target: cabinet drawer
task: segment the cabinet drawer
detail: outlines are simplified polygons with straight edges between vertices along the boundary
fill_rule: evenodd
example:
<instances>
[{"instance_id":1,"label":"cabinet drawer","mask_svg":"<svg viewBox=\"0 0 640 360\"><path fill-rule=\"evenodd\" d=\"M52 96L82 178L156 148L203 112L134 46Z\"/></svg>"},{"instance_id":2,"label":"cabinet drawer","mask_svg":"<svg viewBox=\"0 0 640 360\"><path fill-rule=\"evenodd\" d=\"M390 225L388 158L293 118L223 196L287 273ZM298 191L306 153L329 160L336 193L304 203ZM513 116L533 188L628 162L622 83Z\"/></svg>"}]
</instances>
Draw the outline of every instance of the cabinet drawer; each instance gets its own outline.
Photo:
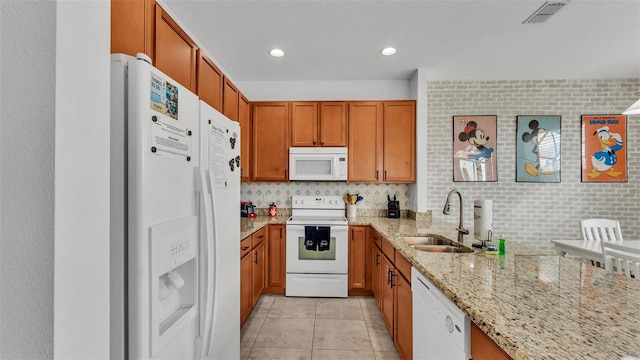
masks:
<instances>
[{"instance_id":1,"label":"cabinet drawer","mask_svg":"<svg viewBox=\"0 0 640 360\"><path fill-rule=\"evenodd\" d=\"M260 244L265 240L266 236L266 228L264 227L252 234L252 247L256 248L255 247Z\"/></svg>"},{"instance_id":2,"label":"cabinet drawer","mask_svg":"<svg viewBox=\"0 0 640 360\"><path fill-rule=\"evenodd\" d=\"M382 238L380 233L376 230L372 228L371 229L371 237L374 245L380 249L381 247Z\"/></svg>"},{"instance_id":3,"label":"cabinet drawer","mask_svg":"<svg viewBox=\"0 0 640 360\"><path fill-rule=\"evenodd\" d=\"M395 255L394 257L395 251L395 249L388 240L383 238L381 242L381 249L382 251L389 260L394 261Z\"/></svg>"},{"instance_id":4,"label":"cabinet drawer","mask_svg":"<svg viewBox=\"0 0 640 360\"><path fill-rule=\"evenodd\" d=\"M395 257L395 265L396 267L404 277L406 279L410 282L411 282L411 268L412 266L410 262L403 256L398 252L396 250Z\"/></svg>"},{"instance_id":5,"label":"cabinet drawer","mask_svg":"<svg viewBox=\"0 0 640 360\"><path fill-rule=\"evenodd\" d=\"M240 258L242 258L246 255L251 252L252 244L252 236L247 236L246 238L241 241L240 254Z\"/></svg>"}]
</instances>

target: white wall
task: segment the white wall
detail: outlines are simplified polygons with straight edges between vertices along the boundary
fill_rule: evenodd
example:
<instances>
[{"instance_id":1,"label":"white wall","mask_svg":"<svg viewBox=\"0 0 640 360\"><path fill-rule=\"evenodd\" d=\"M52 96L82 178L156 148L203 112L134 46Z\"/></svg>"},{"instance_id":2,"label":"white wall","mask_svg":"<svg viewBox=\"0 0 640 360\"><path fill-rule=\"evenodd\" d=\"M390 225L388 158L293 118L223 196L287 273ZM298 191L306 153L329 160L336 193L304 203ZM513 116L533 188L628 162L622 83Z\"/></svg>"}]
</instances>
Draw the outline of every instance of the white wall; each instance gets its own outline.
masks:
<instances>
[{"instance_id":1,"label":"white wall","mask_svg":"<svg viewBox=\"0 0 640 360\"><path fill-rule=\"evenodd\" d=\"M109 358L109 169L110 93L110 2L85 0L79 1L58 0L57 13L56 51L55 160L55 285L54 308L54 357L59 358Z\"/></svg>"},{"instance_id":2,"label":"white wall","mask_svg":"<svg viewBox=\"0 0 640 360\"><path fill-rule=\"evenodd\" d=\"M1 0L0 5L1 117L0 132L0 358L108 358L109 322L108 170L109 166L109 23L110 5L108 1L19 1Z\"/></svg>"},{"instance_id":3,"label":"white wall","mask_svg":"<svg viewBox=\"0 0 640 360\"><path fill-rule=\"evenodd\" d=\"M414 211L423 213L429 210L427 202L427 177L428 157L426 137L419 134L427 134L428 116L427 92L428 88L427 69L421 68L416 70L410 80L410 85L411 97L416 100L416 183L409 185L410 195L409 199L410 207Z\"/></svg>"},{"instance_id":4,"label":"white wall","mask_svg":"<svg viewBox=\"0 0 640 360\"><path fill-rule=\"evenodd\" d=\"M56 1L10 1L2 0L0 4L0 72L1 76L0 168L0 358L53 358L54 283L54 189L55 63Z\"/></svg>"},{"instance_id":5,"label":"white wall","mask_svg":"<svg viewBox=\"0 0 640 360\"><path fill-rule=\"evenodd\" d=\"M265 81L251 82L239 81L235 84L250 101L284 101L307 100L403 100L410 99L409 80L394 80L392 81Z\"/></svg>"}]
</instances>

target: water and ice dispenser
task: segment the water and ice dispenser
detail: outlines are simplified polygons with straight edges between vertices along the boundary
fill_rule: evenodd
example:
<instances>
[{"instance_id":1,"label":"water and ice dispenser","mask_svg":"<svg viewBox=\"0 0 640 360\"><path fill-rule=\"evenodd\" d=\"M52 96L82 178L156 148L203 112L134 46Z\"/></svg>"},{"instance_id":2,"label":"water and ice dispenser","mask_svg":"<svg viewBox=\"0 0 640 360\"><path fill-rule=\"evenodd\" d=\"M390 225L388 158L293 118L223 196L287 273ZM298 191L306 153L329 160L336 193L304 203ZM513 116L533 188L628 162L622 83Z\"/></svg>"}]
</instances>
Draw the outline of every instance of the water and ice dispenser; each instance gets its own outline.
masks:
<instances>
[{"instance_id":1,"label":"water and ice dispenser","mask_svg":"<svg viewBox=\"0 0 640 360\"><path fill-rule=\"evenodd\" d=\"M481 198L474 200L474 238L480 241L481 247L487 241L491 241L493 230L492 207L492 200L486 200Z\"/></svg>"},{"instance_id":2,"label":"water and ice dispenser","mask_svg":"<svg viewBox=\"0 0 640 360\"><path fill-rule=\"evenodd\" d=\"M197 265L196 258L198 243L198 218L193 216L176 219L157 224L150 228L151 288L150 304L151 312L151 335L152 355L157 354L168 340L182 333L189 332L190 322L197 314L197 285Z\"/></svg>"}]
</instances>

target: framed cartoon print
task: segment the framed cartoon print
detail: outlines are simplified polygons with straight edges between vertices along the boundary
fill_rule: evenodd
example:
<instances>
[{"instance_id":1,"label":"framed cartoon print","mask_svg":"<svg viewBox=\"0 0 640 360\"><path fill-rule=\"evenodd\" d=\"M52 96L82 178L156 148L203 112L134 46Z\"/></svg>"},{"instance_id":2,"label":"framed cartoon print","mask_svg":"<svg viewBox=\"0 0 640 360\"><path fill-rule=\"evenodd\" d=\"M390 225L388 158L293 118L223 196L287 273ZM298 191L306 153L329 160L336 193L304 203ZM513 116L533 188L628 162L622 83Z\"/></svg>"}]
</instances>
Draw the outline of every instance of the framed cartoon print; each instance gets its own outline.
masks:
<instances>
[{"instance_id":1,"label":"framed cartoon print","mask_svg":"<svg viewBox=\"0 0 640 360\"><path fill-rule=\"evenodd\" d=\"M471 116L453 116L453 151L454 181L473 181L482 182L497 181L497 153L496 149L497 139L497 115L473 115Z\"/></svg>"},{"instance_id":2,"label":"framed cartoon print","mask_svg":"<svg viewBox=\"0 0 640 360\"><path fill-rule=\"evenodd\" d=\"M561 143L560 139L561 119L560 115L518 115L517 120L516 151L516 181L521 182L532 182L559 183L561 180Z\"/></svg>"},{"instance_id":3,"label":"framed cartoon print","mask_svg":"<svg viewBox=\"0 0 640 360\"><path fill-rule=\"evenodd\" d=\"M582 182L627 182L626 134L627 132L626 125L627 115L583 115L581 119L582 139L582 154L581 158L582 166Z\"/></svg>"}]
</instances>

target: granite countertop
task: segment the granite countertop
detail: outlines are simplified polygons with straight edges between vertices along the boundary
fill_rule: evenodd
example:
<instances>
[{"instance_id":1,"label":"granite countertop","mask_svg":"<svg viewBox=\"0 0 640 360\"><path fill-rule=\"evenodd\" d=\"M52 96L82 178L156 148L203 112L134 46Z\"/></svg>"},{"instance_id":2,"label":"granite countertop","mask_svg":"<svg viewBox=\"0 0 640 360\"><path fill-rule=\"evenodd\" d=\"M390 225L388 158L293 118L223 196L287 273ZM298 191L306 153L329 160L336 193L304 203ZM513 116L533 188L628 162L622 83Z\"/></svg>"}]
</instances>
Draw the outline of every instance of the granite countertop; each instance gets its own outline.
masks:
<instances>
[{"instance_id":1,"label":"granite countertop","mask_svg":"<svg viewBox=\"0 0 640 360\"><path fill-rule=\"evenodd\" d=\"M640 357L640 281L609 273L602 269L557 255L553 252L526 246L507 240L505 256L489 255L480 250L470 253L432 253L415 250L400 240L399 236L439 235L456 240L455 224L435 220L430 223L401 218L359 217L349 220L350 225L371 225L378 231L408 260L438 287L513 359L618 359L624 356ZM251 220L241 218L241 238L245 238L268 223L285 224L287 217L268 218L264 215ZM470 247L474 239L466 235L463 245Z\"/></svg>"},{"instance_id":2,"label":"granite countertop","mask_svg":"<svg viewBox=\"0 0 640 360\"><path fill-rule=\"evenodd\" d=\"M241 233L240 240L244 239L268 224L285 224L289 216L282 215L282 216L273 217L263 216L259 216L252 218L241 217L241 226L240 233Z\"/></svg>"},{"instance_id":3,"label":"granite countertop","mask_svg":"<svg viewBox=\"0 0 640 360\"><path fill-rule=\"evenodd\" d=\"M416 224L415 220L359 217L350 221L350 224L372 225L406 258L437 286L507 353L514 359L618 359L624 356L640 357L640 281L609 273L602 269L557 255L552 252L526 246L507 240L506 256L488 255L483 252L446 254L422 252L409 247L397 237L434 234L456 239L455 225L434 220L432 224ZM473 240L466 235L464 245L470 247Z\"/></svg>"}]
</instances>

